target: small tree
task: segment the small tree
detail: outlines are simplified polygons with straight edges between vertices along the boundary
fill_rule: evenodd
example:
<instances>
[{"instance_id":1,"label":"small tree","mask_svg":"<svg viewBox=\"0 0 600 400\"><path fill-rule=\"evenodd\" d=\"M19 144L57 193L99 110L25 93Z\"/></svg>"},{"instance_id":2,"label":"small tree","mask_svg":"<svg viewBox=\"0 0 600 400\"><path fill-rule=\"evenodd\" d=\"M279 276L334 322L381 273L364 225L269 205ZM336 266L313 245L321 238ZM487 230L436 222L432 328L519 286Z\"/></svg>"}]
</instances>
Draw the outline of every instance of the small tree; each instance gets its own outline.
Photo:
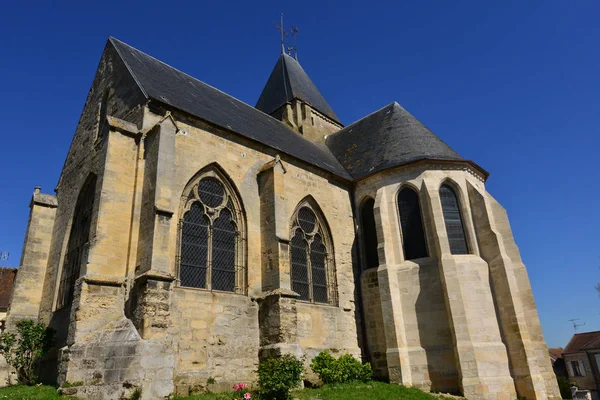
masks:
<instances>
[{"instance_id":1,"label":"small tree","mask_svg":"<svg viewBox=\"0 0 600 400\"><path fill-rule=\"evenodd\" d=\"M303 359L299 359L292 355L288 354L278 358L268 358L259 362L258 373L258 380L259 388L258 392L260 399L267 400L286 400L290 398L290 390L300 385L303 371Z\"/></svg>"},{"instance_id":2,"label":"small tree","mask_svg":"<svg viewBox=\"0 0 600 400\"><path fill-rule=\"evenodd\" d=\"M28 385L32 385L36 383L35 367L39 361L52 345L54 334L54 330L47 328L43 323L36 323L31 320L21 320L16 323L17 333L7 332L0 334L0 353L5 359L8 365L16 369L19 382Z\"/></svg>"}]
</instances>

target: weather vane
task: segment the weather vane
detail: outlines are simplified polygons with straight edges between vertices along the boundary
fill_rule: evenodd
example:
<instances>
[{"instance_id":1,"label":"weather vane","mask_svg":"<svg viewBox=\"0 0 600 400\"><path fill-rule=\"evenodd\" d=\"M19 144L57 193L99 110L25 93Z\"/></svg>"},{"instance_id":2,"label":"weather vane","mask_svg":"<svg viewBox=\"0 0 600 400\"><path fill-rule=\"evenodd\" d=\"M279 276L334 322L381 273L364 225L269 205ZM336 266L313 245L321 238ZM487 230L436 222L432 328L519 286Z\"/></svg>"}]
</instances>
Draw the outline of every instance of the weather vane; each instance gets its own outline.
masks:
<instances>
[{"instance_id":1,"label":"weather vane","mask_svg":"<svg viewBox=\"0 0 600 400\"><path fill-rule=\"evenodd\" d=\"M285 14L281 13L280 21L280 25L275 25L276 29L280 32L281 36L281 48L282 54L285 54L286 49L285 42L285 37L291 34L293 38L293 47L287 47L288 55L292 56L292 52L294 53L294 57L297 62L298 60L298 55L296 39L297 35L299 32L297 26L292 26L289 33L285 31L283 18Z\"/></svg>"},{"instance_id":2,"label":"weather vane","mask_svg":"<svg viewBox=\"0 0 600 400\"><path fill-rule=\"evenodd\" d=\"M290 30L291 35L292 33L293 41L293 47L290 49L294 51L294 57L297 62L298 60L298 53L296 41L297 34L299 33L298 27L293 25Z\"/></svg>"}]
</instances>

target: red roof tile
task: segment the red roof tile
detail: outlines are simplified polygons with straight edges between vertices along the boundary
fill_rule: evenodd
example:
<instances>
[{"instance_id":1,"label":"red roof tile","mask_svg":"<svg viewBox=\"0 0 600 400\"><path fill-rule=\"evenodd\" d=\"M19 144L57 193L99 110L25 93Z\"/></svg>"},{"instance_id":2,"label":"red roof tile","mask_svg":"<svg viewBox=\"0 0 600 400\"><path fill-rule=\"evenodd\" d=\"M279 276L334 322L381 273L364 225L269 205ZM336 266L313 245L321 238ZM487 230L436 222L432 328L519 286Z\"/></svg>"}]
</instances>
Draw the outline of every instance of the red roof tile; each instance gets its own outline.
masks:
<instances>
[{"instance_id":1,"label":"red roof tile","mask_svg":"<svg viewBox=\"0 0 600 400\"><path fill-rule=\"evenodd\" d=\"M594 331L592 332L578 333L573 335L573 336L565 348L563 353L571 353L581 351L587 349L600 348L600 331Z\"/></svg>"}]
</instances>

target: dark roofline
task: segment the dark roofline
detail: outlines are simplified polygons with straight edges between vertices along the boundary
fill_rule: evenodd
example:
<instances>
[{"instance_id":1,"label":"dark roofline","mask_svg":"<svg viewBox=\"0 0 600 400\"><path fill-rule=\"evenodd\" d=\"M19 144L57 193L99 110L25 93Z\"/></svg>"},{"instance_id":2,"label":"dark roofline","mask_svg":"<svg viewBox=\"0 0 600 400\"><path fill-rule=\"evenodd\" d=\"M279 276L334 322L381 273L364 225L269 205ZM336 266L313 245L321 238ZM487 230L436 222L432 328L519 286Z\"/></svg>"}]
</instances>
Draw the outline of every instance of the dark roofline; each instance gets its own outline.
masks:
<instances>
[{"instance_id":1,"label":"dark roofline","mask_svg":"<svg viewBox=\"0 0 600 400\"><path fill-rule=\"evenodd\" d=\"M225 127L197 116L187 111L178 108L172 105L155 98L149 98L148 104L156 104L166 108L173 109L194 119L196 119L216 129L232 133L237 136L254 144L257 145L257 148L264 147L271 149L276 153L283 154L299 162L315 168L328 174L345 184L352 184L355 180L341 175L297 157L287 152L265 144L257 140L239 133L228 127ZM259 151L265 153L261 150L257 150Z\"/></svg>"},{"instance_id":2,"label":"dark roofline","mask_svg":"<svg viewBox=\"0 0 600 400\"><path fill-rule=\"evenodd\" d=\"M296 159L339 178L344 181L351 182L352 178L348 172L339 162L326 146L320 146L293 131L282 122L238 99L178 69L111 36L109 41L125 65L128 71L146 98L156 101L170 108L178 110L210 124L232 132L238 135ZM130 66L130 57L119 50L121 46L126 49L131 49L143 56L148 58L180 74L202 86L219 93L240 110L243 107L247 117L276 125L274 135L286 135L292 141L284 146L280 143L275 143L267 138L264 141L257 137L256 132L249 134L226 124L221 123L189 110L178 107L172 99L168 98L163 100L147 90L137 75L137 71ZM303 146L305 153L285 150L286 145L289 150L297 150L299 145ZM312 156L305 155L312 152ZM267 132L262 132L263 136Z\"/></svg>"}]
</instances>

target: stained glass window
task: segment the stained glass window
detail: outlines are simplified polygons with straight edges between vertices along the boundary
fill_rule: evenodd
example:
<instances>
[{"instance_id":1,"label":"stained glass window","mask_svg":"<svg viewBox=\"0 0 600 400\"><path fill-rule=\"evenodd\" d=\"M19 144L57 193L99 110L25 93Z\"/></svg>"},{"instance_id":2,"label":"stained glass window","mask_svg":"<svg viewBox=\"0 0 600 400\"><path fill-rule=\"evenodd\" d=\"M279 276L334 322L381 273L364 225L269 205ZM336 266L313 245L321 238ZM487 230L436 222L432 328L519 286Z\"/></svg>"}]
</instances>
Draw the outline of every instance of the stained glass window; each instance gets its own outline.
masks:
<instances>
[{"instance_id":1,"label":"stained glass window","mask_svg":"<svg viewBox=\"0 0 600 400\"><path fill-rule=\"evenodd\" d=\"M241 213L234 205L233 194L220 180L214 177L205 177L200 180L186 198L188 208L181 221L180 234L180 244L179 277L181 286L232 292L240 292L244 290L240 283L244 280L239 275L242 269L241 254L242 249L240 225Z\"/></svg>"},{"instance_id":2,"label":"stained glass window","mask_svg":"<svg viewBox=\"0 0 600 400\"><path fill-rule=\"evenodd\" d=\"M449 242L450 248L452 254L469 254L459 203L455 192L451 186L445 184L440 187L440 196L447 234Z\"/></svg>"},{"instance_id":3,"label":"stained glass window","mask_svg":"<svg viewBox=\"0 0 600 400\"><path fill-rule=\"evenodd\" d=\"M425 257L428 255L422 220L421 211L418 194L411 188L405 187L399 193L398 198L398 202L403 239L403 247L406 260L410 260Z\"/></svg>"},{"instance_id":4,"label":"stained glass window","mask_svg":"<svg viewBox=\"0 0 600 400\"><path fill-rule=\"evenodd\" d=\"M292 289L300 295L299 299L319 303L331 303L335 294L333 283L334 277L330 276L327 245L324 238L325 228L313 210L307 206L301 206L293 219L290 247Z\"/></svg>"}]
</instances>

